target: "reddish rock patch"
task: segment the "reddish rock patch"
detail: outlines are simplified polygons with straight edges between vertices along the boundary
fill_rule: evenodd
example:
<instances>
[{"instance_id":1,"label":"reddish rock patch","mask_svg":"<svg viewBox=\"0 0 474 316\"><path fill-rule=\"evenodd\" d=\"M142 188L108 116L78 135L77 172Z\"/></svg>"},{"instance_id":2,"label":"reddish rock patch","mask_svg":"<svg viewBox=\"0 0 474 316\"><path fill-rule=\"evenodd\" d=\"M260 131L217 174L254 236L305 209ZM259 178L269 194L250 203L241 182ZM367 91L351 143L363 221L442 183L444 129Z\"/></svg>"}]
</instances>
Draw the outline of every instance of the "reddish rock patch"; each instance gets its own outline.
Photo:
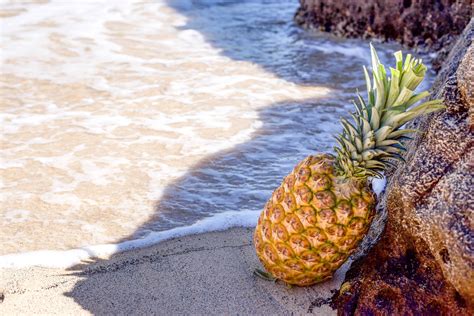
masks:
<instances>
[{"instance_id":1,"label":"reddish rock patch","mask_svg":"<svg viewBox=\"0 0 474 316\"><path fill-rule=\"evenodd\" d=\"M474 32L473 20L460 37L443 66L433 86L434 97L443 97L446 110L415 121L411 127L415 127L420 131L407 146L406 163L399 165L397 169L387 172L388 184L380 204L387 217L387 223L379 241L366 255L355 262L346 276L346 281L333 299L333 304L341 315L474 315L474 146L474 95L473 91L474 47L472 43Z\"/></svg>"}]
</instances>

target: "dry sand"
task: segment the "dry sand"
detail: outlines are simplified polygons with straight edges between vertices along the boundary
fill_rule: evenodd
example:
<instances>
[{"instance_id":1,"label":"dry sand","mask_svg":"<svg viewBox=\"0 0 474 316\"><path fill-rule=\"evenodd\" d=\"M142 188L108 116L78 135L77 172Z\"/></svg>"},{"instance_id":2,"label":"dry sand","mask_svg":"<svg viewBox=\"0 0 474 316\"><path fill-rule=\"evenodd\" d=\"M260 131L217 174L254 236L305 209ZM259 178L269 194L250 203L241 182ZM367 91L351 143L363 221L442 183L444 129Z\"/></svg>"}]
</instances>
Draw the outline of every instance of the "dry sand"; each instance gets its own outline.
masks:
<instances>
[{"instance_id":1,"label":"dry sand","mask_svg":"<svg viewBox=\"0 0 474 316\"><path fill-rule=\"evenodd\" d=\"M80 265L68 270L33 268L21 270L5 269L1 270L0 287L4 295L3 300L0 304L0 315L63 314L159 314L163 315L190 314L310 314L329 315L335 313L326 303L334 290L340 286L347 264L340 269L333 280L320 285L305 288L289 287L280 282L275 283L257 278L251 274L255 268L260 266L252 245L252 229L238 228L225 231L183 237L164 242L149 248L136 250L118 254L107 260L100 259Z\"/></svg>"}]
</instances>

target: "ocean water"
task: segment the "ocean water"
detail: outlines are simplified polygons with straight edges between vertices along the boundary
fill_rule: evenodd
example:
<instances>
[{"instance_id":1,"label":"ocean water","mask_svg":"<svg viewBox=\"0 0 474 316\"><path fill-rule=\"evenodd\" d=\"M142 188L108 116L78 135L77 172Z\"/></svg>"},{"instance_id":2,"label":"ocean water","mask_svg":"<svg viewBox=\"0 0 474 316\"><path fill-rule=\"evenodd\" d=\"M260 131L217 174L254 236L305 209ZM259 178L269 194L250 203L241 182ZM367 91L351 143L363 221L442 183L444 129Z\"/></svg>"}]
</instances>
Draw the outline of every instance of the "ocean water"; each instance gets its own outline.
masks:
<instances>
[{"instance_id":1,"label":"ocean water","mask_svg":"<svg viewBox=\"0 0 474 316\"><path fill-rule=\"evenodd\" d=\"M253 226L261 209L273 190L298 161L315 152L331 152L334 144L333 135L340 130L339 117L346 116L356 89L365 89L361 66L369 62L368 41L343 40L315 32L304 32L291 21L299 1L228 0L170 1L157 0L145 2L133 1L5 1L0 4L0 109L1 142L0 155L0 266L68 266L92 256L106 256L118 251L146 246L171 237L237 226ZM389 60L397 45L376 44L382 59Z\"/></svg>"}]
</instances>

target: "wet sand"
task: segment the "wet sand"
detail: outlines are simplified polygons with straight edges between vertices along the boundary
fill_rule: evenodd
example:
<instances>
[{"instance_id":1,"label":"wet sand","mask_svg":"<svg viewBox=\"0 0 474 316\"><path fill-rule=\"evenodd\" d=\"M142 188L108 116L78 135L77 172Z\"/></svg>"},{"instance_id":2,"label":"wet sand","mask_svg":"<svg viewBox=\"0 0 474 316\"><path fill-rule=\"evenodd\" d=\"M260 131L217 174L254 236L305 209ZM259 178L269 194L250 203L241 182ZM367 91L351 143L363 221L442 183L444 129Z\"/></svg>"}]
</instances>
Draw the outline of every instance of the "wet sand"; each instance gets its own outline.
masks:
<instances>
[{"instance_id":1,"label":"wet sand","mask_svg":"<svg viewBox=\"0 0 474 316\"><path fill-rule=\"evenodd\" d=\"M252 245L252 229L244 228L236 228L221 232L217 232L188 236L167 241L152 247L118 254L108 259L99 259L65 270L39 268L19 269L2 269L0 277L0 288L4 294L4 299L0 306L0 314L6 315L29 314L73 314L77 315L94 314L162 314L307 314L330 315L336 313L327 304L334 290L339 288L347 263L337 273L334 279L323 284L305 288L289 287L280 282L275 283L257 278L251 274L255 268L260 266Z\"/></svg>"}]
</instances>

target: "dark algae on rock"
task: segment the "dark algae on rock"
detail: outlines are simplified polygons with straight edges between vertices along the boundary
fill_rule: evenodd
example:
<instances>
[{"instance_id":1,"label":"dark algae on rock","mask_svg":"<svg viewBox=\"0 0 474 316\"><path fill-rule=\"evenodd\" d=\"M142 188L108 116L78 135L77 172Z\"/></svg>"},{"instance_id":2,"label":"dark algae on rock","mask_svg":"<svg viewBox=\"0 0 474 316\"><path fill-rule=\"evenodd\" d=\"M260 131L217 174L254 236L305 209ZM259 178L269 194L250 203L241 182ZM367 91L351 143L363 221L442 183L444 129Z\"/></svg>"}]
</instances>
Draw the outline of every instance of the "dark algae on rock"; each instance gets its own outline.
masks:
<instances>
[{"instance_id":1,"label":"dark algae on rock","mask_svg":"<svg viewBox=\"0 0 474 316\"><path fill-rule=\"evenodd\" d=\"M455 41L469 22L472 14L472 7L471 0L352 0L348 1L332 0L300 0L300 7L295 16L295 21L300 25L307 28L313 28L345 37L379 38L383 40L395 40L408 47L422 47L439 52L439 57L433 61L433 67L437 70L441 67L441 63L446 57Z\"/></svg>"},{"instance_id":2,"label":"dark algae on rock","mask_svg":"<svg viewBox=\"0 0 474 316\"><path fill-rule=\"evenodd\" d=\"M353 263L340 290L333 298L333 306L337 308L340 315L474 315L474 152L473 148L474 140L474 93L473 89L474 73L474 49L472 42L474 31L474 22L471 21L450 53L434 84L434 97L443 97L447 110L416 120L413 125L420 131L408 145L408 150L405 155L406 163L399 165L397 169L389 171L387 188L380 200L388 217L383 233L374 247Z\"/></svg>"},{"instance_id":3,"label":"dark algae on rock","mask_svg":"<svg viewBox=\"0 0 474 316\"><path fill-rule=\"evenodd\" d=\"M387 40L396 40L408 46L426 45L439 48L439 41L449 37L458 37L470 20L472 13L471 0L369 0L352 0L348 1L328 0L300 0L300 7L296 14L295 19L298 24L310 28L315 28L341 36L350 37L377 37Z\"/></svg>"}]
</instances>

